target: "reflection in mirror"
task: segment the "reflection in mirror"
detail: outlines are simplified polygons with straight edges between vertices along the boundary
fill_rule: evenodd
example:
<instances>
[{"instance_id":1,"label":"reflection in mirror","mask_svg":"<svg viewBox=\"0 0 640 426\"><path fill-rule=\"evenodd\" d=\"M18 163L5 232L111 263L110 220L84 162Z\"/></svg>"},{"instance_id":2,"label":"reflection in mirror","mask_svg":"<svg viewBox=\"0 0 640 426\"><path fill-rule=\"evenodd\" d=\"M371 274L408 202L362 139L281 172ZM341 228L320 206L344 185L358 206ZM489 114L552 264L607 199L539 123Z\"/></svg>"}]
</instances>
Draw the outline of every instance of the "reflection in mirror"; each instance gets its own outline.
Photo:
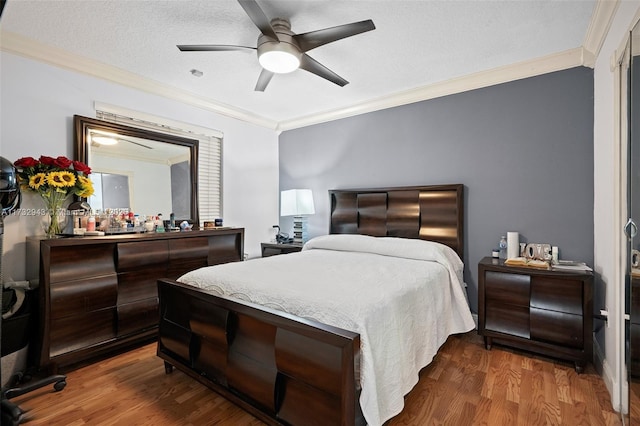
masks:
<instances>
[{"instance_id":1,"label":"reflection in mirror","mask_svg":"<svg viewBox=\"0 0 640 426\"><path fill-rule=\"evenodd\" d=\"M76 135L75 158L88 164L92 169L91 177L95 188L95 193L88 201L93 210L132 211L141 217L162 214L166 219L173 212L177 221L188 220L198 225L197 192L197 155L198 141L135 128L80 116L74 117Z\"/></svg>"},{"instance_id":2,"label":"reflection in mirror","mask_svg":"<svg viewBox=\"0 0 640 426\"><path fill-rule=\"evenodd\" d=\"M108 209L112 210L125 211L125 210L140 211L132 208L129 176L125 174L108 173L100 172L98 168L90 176L94 186L94 194L87 200L94 211L104 211Z\"/></svg>"}]
</instances>

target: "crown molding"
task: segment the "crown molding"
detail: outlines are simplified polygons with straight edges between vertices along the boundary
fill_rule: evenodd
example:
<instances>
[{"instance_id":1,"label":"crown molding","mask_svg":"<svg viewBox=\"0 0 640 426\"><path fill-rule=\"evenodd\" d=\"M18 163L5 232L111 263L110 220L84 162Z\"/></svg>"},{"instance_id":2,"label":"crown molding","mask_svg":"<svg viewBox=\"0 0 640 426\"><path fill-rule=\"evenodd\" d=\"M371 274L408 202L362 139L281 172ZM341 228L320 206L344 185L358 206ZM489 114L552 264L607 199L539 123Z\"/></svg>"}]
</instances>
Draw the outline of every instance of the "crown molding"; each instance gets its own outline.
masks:
<instances>
[{"instance_id":1,"label":"crown molding","mask_svg":"<svg viewBox=\"0 0 640 426\"><path fill-rule=\"evenodd\" d=\"M508 65L469 75L374 99L347 107L285 121L279 123L277 130L285 131L366 113L422 101L477 89L575 67L583 65L585 53L581 47L527 61Z\"/></svg>"},{"instance_id":2,"label":"crown molding","mask_svg":"<svg viewBox=\"0 0 640 426\"><path fill-rule=\"evenodd\" d=\"M161 96L259 126L274 130L279 134L285 131L371 112L472 90L584 65L592 60L592 53L588 49L577 48L535 59L505 66L373 99L346 107L278 122L249 112L162 84L158 82L104 63L75 55L61 49L42 44L13 33L0 30L0 50L22 56L59 67ZM617 1L599 0L597 4L606 3L617 3Z\"/></svg>"},{"instance_id":3,"label":"crown molding","mask_svg":"<svg viewBox=\"0 0 640 426\"><path fill-rule=\"evenodd\" d=\"M597 0L591 18L591 20L583 41L583 47L588 54L585 54L585 61L584 65L593 68L595 61L599 54L621 0Z\"/></svg>"},{"instance_id":4,"label":"crown molding","mask_svg":"<svg viewBox=\"0 0 640 426\"><path fill-rule=\"evenodd\" d=\"M181 90L172 87L113 66L97 61L76 55L64 50L52 46L48 46L11 32L0 30L0 50L80 73L178 101L236 119L276 130L278 123L258 115Z\"/></svg>"}]
</instances>

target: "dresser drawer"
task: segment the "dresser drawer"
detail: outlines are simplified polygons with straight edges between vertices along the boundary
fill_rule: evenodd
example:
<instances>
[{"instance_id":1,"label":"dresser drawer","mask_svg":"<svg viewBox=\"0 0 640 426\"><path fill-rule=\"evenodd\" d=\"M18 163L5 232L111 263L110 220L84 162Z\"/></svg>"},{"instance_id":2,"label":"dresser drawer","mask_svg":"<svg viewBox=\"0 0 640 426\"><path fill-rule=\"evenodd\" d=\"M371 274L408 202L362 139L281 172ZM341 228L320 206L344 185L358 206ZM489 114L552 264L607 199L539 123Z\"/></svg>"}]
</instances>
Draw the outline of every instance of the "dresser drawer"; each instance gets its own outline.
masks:
<instances>
[{"instance_id":1,"label":"dresser drawer","mask_svg":"<svg viewBox=\"0 0 640 426\"><path fill-rule=\"evenodd\" d=\"M117 247L118 272L140 269L138 268L154 265L166 265L169 260L169 250L167 241L160 240L158 241L142 241L119 243Z\"/></svg>"},{"instance_id":2,"label":"dresser drawer","mask_svg":"<svg viewBox=\"0 0 640 426\"><path fill-rule=\"evenodd\" d=\"M49 356L54 357L114 339L116 335L115 334L114 320L116 315L115 307L52 320L50 330L50 339Z\"/></svg>"},{"instance_id":3,"label":"dresser drawer","mask_svg":"<svg viewBox=\"0 0 640 426\"><path fill-rule=\"evenodd\" d=\"M526 307L529 307L530 291L530 276L522 274L514 274L491 271L486 271L484 283L485 299L488 303L491 301L499 304L503 304Z\"/></svg>"},{"instance_id":4,"label":"dresser drawer","mask_svg":"<svg viewBox=\"0 0 640 426\"><path fill-rule=\"evenodd\" d=\"M64 282L112 274L116 272L114 257L115 244L106 244L102 245L92 245L52 247L49 252L50 258L49 260L50 264L47 272L50 283Z\"/></svg>"},{"instance_id":5,"label":"dresser drawer","mask_svg":"<svg viewBox=\"0 0 640 426\"><path fill-rule=\"evenodd\" d=\"M504 305L487 301L486 307L485 324L485 330L497 332L525 338L530 338L530 322L529 307L525 307L508 305Z\"/></svg>"},{"instance_id":6,"label":"dresser drawer","mask_svg":"<svg viewBox=\"0 0 640 426\"><path fill-rule=\"evenodd\" d=\"M118 286L116 274L77 281L72 281L53 284L50 291L51 319L55 319L87 313L98 310L115 306L117 302Z\"/></svg>"},{"instance_id":7,"label":"dresser drawer","mask_svg":"<svg viewBox=\"0 0 640 426\"><path fill-rule=\"evenodd\" d=\"M530 308L530 337L536 340L579 348L583 347L584 342L583 335L583 316L535 308Z\"/></svg>"},{"instance_id":8,"label":"dresser drawer","mask_svg":"<svg viewBox=\"0 0 640 426\"><path fill-rule=\"evenodd\" d=\"M582 307L583 303L582 297L583 291L582 286L582 282L577 280L557 279L550 277L542 276L532 277L531 290L531 307L579 315L583 315Z\"/></svg>"},{"instance_id":9,"label":"dresser drawer","mask_svg":"<svg viewBox=\"0 0 640 426\"><path fill-rule=\"evenodd\" d=\"M156 268L146 268L135 271L122 273L118 274L118 305L120 305L154 297L157 298L157 284L158 278L163 278L168 276L166 268L159 266Z\"/></svg>"},{"instance_id":10,"label":"dresser drawer","mask_svg":"<svg viewBox=\"0 0 640 426\"><path fill-rule=\"evenodd\" d=\"M118 337L124 336L157 326L159 317L158 308L158 297L153 297L147 299L141 300L126 304L118 305L117 310L118 321L117 332Z\"/></svg>"}]
</instances>

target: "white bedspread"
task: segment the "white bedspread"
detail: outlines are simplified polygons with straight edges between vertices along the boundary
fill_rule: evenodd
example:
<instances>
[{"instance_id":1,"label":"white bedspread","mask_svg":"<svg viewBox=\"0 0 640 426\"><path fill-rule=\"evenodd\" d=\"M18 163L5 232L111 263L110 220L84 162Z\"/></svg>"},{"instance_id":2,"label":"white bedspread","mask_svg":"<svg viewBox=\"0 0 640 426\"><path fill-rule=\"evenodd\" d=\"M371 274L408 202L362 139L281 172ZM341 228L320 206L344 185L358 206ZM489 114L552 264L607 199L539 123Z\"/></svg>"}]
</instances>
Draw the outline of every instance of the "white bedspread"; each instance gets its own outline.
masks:
<instances>
[{"instance_id":1,"label":"white bedspread","mask_svg":"<svg viewBox=\"0 0 640 426\"><path fill-rule=\"evenodd\" d=\"M469 331L475 327L465 295L462 279L462 263L455 252L448 247L432 242L394 238L379 238L357 235L329 235L311 239L304 247L302 252L204 268L185 274L179 281L223 295L248 301L359 333L361 338L360 403L368 425L380 425L403 410L405 396L418 382L420 369L429 364L449 335Z\"/></svg>"}]
</instances>

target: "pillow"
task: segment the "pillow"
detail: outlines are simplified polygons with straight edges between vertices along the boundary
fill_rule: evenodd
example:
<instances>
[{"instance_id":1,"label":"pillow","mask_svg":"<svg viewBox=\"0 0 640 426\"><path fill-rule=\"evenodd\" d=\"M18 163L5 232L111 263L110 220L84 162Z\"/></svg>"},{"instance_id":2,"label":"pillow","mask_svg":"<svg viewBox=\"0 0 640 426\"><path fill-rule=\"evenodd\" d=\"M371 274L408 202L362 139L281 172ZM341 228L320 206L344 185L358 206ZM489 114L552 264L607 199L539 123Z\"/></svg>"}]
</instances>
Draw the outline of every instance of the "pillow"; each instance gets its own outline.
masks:
<instances>
[{"instance_id":1,"label":"pillow","mask_svg":"<svg viewBox=\"0 0 640 426\"><path fill-rule=\"evenodd\" d=\"M455 251L446 245L437 242L424 240L393 237L377 237L354 234L332 234L316 237L310 240L303 246L302 251L318 249L328 250L360 252L425 261L435 261L451 268L462 282L463 263Z\"/></svg>"}]
</instances>

